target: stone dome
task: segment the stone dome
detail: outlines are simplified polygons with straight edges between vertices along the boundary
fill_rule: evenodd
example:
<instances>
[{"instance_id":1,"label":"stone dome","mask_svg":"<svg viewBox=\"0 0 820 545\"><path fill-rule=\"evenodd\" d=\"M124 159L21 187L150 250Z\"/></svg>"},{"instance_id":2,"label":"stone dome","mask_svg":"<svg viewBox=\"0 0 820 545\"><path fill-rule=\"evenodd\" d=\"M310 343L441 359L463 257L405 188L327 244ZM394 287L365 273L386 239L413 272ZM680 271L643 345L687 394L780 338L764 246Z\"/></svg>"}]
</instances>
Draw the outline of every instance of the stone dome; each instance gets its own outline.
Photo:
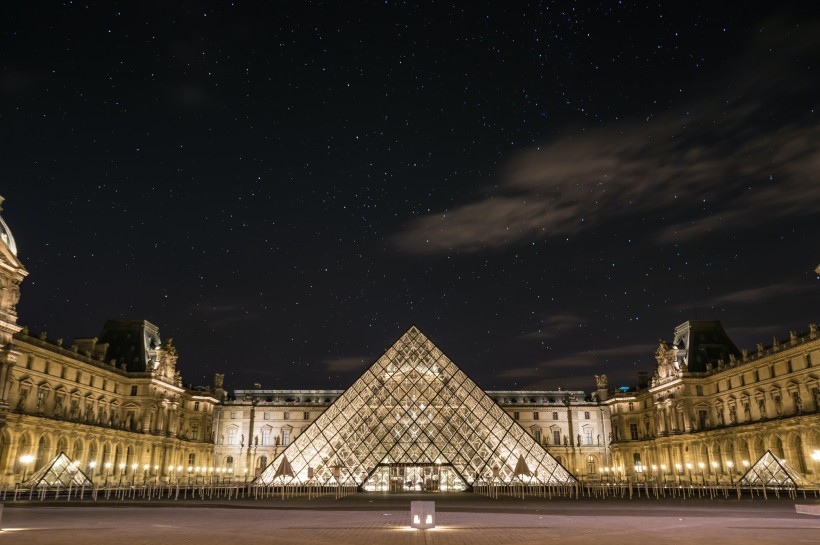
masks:
<instances>
[{"instance_id":1,"label":"stone dome","mask_svg":"<svg viewBox=\"0 0 820 545\"><path fill-rule=\"evenodd\" d=\"M17 249L15 241L13 236L10 230L7 225L0 216L0 238L9 248L13 255L17 256ZM4 198L0 197L0 207L2 204ZM2 211L1 207L0 211Z\"/></svg>"}]
</instances>

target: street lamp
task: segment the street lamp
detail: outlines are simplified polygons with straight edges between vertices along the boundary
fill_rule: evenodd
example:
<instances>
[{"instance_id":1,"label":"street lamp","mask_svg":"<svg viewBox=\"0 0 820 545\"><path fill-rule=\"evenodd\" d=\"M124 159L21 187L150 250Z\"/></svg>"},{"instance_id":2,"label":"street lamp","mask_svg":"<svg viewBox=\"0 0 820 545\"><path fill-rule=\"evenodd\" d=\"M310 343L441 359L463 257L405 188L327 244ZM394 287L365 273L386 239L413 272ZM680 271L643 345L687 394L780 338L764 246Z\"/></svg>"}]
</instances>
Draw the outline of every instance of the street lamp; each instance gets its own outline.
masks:
<instances>
[{"instance_id":1,"label":"street lamp","mask_svg":"<svg viewBox=\"0 0 820 545\"><path fill-rule=\"evenodd\" d=\"M112 462L107 462L104 464L105 472L105 477L104 486L107 486L108 481L109 477L109 471L112 466Z\"/></svg>"},{"instance_id":2,"label":"street lamp","mask_svg":"<svg viewBox=\"0 0 820 545\"><path fill-rule=\"evenodd\" d=\"M35 460L35 456L30 454L25 454L20 457L20 461L23 466L23 476L21 484L25 483L27 474L28 466Z\"/></svg>"},{"instance_id":3,"label":"street lamp","mask_svg":"<svg viewBox=\"0 0 820 545\"><path fill-rule=\"evenodd\" d=\"M681 464L677 463L679 464L675 464L676 471L677 475L678 483L679 485L681 481L682 468Z\"/></svg>"},{"instance_id":4,"label":"street lamp","mask_svg":"<svg viewBox=\"0 0 820 545\"><path fill-rule=\"evenodd\" d=\"M717 485L718 481L718 472L717 470L718 464L716 461L712 461L714 462L711 462L712 468L715 478L715 482Z\"/></svg>"},{"instance_id":5,"label":"street lamp","mask_svg":"<svg viewBox=\"0 0 820 545\"><path fill-rule=\"evenodd\" d=\"M705 464L702 462L701 461L698 465L700 469L702 478L702 483L705 487Z\"/></svg>"},{"instance_id":6,"label":"street lamp","mask_svg":"<svg viewBox=\"0 0 820 545\"><path fill-rule=\"evenodd\" d=\"M733 468L734 464L732 460L728 460L726 463L728 470L730 478L730 483L733 484Z\"/></svg>"},{"instance_id":7,"label":"street lamp","mask_svg":"<svg viewBox=\"0 0 820 545\"><path fill-rule=\"evenodd\" d=\"M686 467L688 471L688 477L689 483L691 486L692 481L691 472L693 465L690 463L686 463Z\"/></svg>"},{"instance_id":8,"label":"street lamp","mask_svg":"<svg viewBox=\"0 0 820 545\"><path fill-rule=\"evenodd\" d=\"M121 462L118 467L119 467L119 483L121 486L122 482L122 479L125 472L126 464L123 462Z\"/></svg>"}]
</instances>

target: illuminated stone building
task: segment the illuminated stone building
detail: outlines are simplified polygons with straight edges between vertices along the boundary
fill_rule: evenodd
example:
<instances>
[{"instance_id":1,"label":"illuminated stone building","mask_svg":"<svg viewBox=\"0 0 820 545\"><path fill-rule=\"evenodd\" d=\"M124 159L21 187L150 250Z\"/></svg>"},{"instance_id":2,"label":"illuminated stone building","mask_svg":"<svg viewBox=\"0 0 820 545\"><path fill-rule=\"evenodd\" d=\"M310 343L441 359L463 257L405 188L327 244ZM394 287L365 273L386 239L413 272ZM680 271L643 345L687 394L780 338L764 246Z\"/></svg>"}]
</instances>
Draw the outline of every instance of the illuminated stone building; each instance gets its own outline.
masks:
<instances>
[{"instance_id":1,"label":"illuminated stone building","mask_svg":"<svg viewBox=\"0 0 820 545\"><path fill-rule=\"evenodd\" d=\"M184 386L177 366L177 352L170 339L161 341L157 327L145 321L107 321L99 338L76 339L66 348L62 339L50 340L44 332L34 335L17 324L16 305L20 297L20 285L27 273L17 254L17 248L10 230L0 217L0 485L18 482L63 452L76 462L94 482L164 479L191 466L210 465L213 455L212 429L214 408L222 394L219 390L195 390Z\"/></svg>"},{"instance_id":2,"label":"illuminated stone building","mask_svg":"<svg viewBox=\"0 0 820 545\"><path fill-rule=\"evenodd\" d=\"M768 450L814 482L820 473L820 340L816 324L810 324L806 333L790 332L787 339L773 338L771 345L758 344L755 352L737 349L718 321L690 321L676 327L673 343L660 342L655 354L657 363L654 375L637 392L617 394L603 403L611 410L614 466L622 473L642 478L735 481L745 469Z\"/></svg>"},{"instance_id":3,"label":"illuminated stone building","mask_svg":"<svg viewBox=\"0 0 820 545\"><path fill-rule=\"evenodd\" d=\"M177 368L178 354L170 339L162 340L157 327L146 321L109 320L98 337L73 340L49 339L45 332L31 333L17 324L16 307L27 271L19 259L12 233L0 217L0 485L18 482L64 451L96 483L148 480L166 482L208 474L220 478L273 482L285 462L296 479L330 483L342 479L368 490L459 490L485 481L556 483L615 477L671 479L734 480L768 449L815 482L820 471L820 343L816 324L751 352L737 348L717 321L691 321L676 327L673 343L657 346L655 375L640 379L636 389L610 392L605 375L596 376L597 388L590 396L581 391L484 391L413 326L346 390L238 389L229 397L218 374L211 388L186 387Z\"/></svg>"}]
</instances>

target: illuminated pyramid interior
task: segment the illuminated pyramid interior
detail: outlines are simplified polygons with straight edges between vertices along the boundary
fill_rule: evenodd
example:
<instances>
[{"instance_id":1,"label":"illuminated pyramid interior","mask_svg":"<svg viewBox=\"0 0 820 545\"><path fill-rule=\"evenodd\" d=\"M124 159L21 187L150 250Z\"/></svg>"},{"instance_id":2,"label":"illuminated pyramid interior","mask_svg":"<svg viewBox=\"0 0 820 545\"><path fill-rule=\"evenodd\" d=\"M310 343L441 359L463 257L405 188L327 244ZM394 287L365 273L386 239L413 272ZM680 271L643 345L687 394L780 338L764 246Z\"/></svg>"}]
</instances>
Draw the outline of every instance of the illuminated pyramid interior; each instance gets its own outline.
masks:
<instances>
[{"instance_id":1,"label":"illuminated pyramid interior","mask_svg":"<svg viewBox=\"0 0 820 545\"><path fill-rule=\"evenodd\" d=\"M576 479L414 326L409 330L318 418L263 470L253 484L268 485L286 482L359 485L366 490L400 491L421 490L462 491L478 481L489 482L547 484L572 484ZM293 471L277 471L286 459Z\"/></svg>"}]
</instances>

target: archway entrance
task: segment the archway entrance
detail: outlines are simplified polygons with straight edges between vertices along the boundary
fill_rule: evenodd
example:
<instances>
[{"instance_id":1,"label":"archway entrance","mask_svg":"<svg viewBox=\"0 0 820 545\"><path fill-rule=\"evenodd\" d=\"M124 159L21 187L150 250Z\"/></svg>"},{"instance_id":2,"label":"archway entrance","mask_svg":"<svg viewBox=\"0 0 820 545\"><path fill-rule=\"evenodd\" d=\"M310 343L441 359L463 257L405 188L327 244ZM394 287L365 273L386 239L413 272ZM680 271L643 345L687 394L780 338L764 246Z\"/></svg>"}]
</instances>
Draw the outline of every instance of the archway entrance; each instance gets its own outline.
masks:
<instances>
[{"instance_id":1,"label":"archway entrance","mask_svg":"<svg viewBox=\"0 0 820 545\"><path fill-rule=\"evenodd\" d=\"M366 491L391 492L395 493L408 492L460 492L466 490L467 486L458 473L451 465L437 464L386 463L378 465L361 486Z\"/></svg>"}]
</instances>

